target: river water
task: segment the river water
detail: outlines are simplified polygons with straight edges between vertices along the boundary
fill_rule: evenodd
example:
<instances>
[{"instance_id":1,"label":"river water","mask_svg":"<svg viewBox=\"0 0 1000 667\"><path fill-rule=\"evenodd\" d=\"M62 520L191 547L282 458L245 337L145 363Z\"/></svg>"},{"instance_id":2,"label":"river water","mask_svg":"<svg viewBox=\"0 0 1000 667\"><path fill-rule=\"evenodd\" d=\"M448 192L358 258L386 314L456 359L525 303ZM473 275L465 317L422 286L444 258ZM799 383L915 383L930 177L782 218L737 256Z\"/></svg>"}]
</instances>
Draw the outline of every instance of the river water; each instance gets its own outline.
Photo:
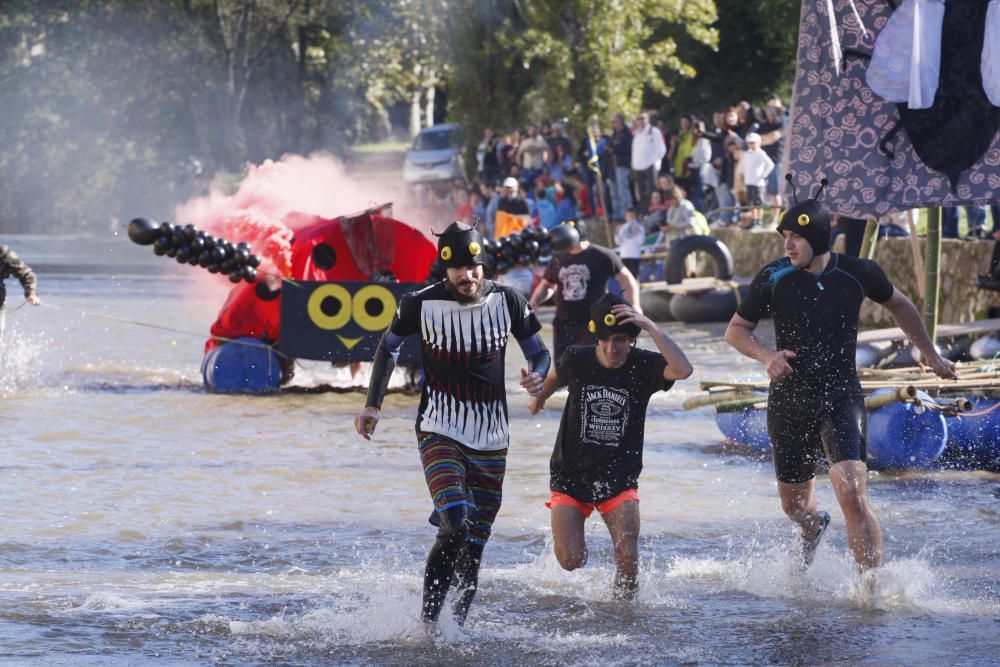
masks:
<instances>
[{"instance_id":1,"label":"river water","mask_svg":"<svg viewBox=\"0 0 1000 667\"><path fill-rule=\"evenodd\" d=\"M634 605L612 601L613 550L597 514L586 524L591 563L575 573L562 572L552 555L547 500L547 463L560 418L558 394L538 417L530 417L517 380L521 352L511 349L507 369L513 438L501 512L484 560L481 589L464 630L445 617L438 636L428 636L418 619L423 561L435 531L426 521L431 508L416 451L413 429L416 397L390 394L376 438L368 443L353 433L351 421L364 402L361 393L290 394L259 398L206 394L200 384L201 338L117 321L126 319L204 335L226 292L116 235L100 239L5 238L39 273L44 308L21 307L20 290L11 282L0 374L0 661L6 664L436 664L513 665L832 664L981 665L1000 661L1000 477L976 471L870 475L870 492L885 533L887 564L870 583L859 581L847 552L843 519L824 476L817 483L819 501L834 521L812 569L800 574L787 554L795 533L779 510L771 462L726 449L709 410L684 412L680 402L698 392L698 380L760 377L760 370L721 341L722 325L666 326L695 364L695 375L649 403L642 489L641 592ZM314 363L299 369L296 384L349 383L349 376Z\"/></svg>"}]
</instances>

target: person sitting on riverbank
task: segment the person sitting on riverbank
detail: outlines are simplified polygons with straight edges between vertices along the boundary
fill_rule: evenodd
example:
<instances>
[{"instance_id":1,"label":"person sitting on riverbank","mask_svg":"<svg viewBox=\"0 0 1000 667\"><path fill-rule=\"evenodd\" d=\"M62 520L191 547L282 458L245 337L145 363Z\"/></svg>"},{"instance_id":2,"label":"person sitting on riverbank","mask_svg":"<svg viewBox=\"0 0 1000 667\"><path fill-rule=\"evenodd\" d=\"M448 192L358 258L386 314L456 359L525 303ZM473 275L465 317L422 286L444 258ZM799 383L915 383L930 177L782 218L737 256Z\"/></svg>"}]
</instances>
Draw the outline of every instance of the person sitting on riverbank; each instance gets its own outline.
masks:
<instances>
[{"instance_id":1,"label":"person sitting on riverbank","mask_svg":"<svg viewBox=\"0 0 1000 667\"><path fill-rule=\"evenodd\" d=\"M616 599L634 599L638 588L638 540L640 527L638 481L642 466L645 415L649 399L656 392L669 390L675 381L691 376L692 366L680 348L654 324L616 295L606 294L592 306L589 330L599 339L596 345L569 347L555 371L547 374L540 395L529 399L529 412L534 415L544 407L545 402L559 387L568 387L568 394L550 464L550 503L554 551L559 564L568 571L585 566L588 556L585 534L585 521L596 508L607 526L614 546L616 566L614 593ZM635 347L640 331L646 331L656 344L658 352Z\"/></svg>"},{"instance_id":2,"label":"person sitting on riverbank","mask_svg":"<svg viewBox=\"0 0 1000 667\"><path fill-rule=\"evenodd\" d=\"M9 246L0 244L0 309L2 309L6 298L6 289L3 281L12 276L18 279L22 286L25 299L28 303L35 306L41 305L41 301L37 295L37 279L31 268L24 262L17 255Z\"/></svg>"}]
</instances>

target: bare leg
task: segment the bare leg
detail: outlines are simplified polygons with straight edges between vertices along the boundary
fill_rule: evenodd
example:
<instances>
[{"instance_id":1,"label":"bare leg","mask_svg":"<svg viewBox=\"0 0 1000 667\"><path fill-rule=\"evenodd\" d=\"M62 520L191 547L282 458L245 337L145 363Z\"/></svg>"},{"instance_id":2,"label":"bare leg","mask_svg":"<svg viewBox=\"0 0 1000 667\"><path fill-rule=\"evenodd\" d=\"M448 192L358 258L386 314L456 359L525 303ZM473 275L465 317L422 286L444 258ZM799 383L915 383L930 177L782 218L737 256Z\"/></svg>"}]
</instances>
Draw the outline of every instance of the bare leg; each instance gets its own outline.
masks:
<instances>
[{"instance_id":1,"label":"bare leg","mask_svg":"<svg viewBox=\"0 0 1000 667\"><path fill-rule=\"evenodd\" d=\"M551 516L552 531L554 540L554 550L557 560L563 568L570 571L584 566L587 562L588 554L585 538L585 518L578 508L570 506L553 506Z\"/></svg>"},{"instance_id":2,"label":"bare leg","mask_svg":"<svg viewBox=\"0 0 1000 667\"><path fill-rule=\"evenodd\" d=\"M614 597L618 600L634 600L638 590L638 540L640 529L640 518L638 501L629 500L603 516L614 545L616 565L616 573L614 583Z\"/></svg>"},{"instance_id":3,"label":"bare leg","mask_svg":"<svg viewBox=\"0 0 1000 667\"><path fill-rule=\"evenodd\" d=\"M882 535L879 523L868 499L866 481L867 467L862 461L842 461L830 467L829 475L845 518L849 546L861 571L866 571L883 565L883 548Z\"/></svg>"},{"instance_id":4,"label":"bare leg","mask_svg":"<svg viewBox=\"0 0 1000 667\"><path fill-rule=\"evenodd\" d=\"M817 514L817 504L813 493L814 479L806 482L790 484L778 481L778 489L783 511L794 522L801 528L803 536L812 537L821 529L821 521Z\"/></svg>"}]
</instances>

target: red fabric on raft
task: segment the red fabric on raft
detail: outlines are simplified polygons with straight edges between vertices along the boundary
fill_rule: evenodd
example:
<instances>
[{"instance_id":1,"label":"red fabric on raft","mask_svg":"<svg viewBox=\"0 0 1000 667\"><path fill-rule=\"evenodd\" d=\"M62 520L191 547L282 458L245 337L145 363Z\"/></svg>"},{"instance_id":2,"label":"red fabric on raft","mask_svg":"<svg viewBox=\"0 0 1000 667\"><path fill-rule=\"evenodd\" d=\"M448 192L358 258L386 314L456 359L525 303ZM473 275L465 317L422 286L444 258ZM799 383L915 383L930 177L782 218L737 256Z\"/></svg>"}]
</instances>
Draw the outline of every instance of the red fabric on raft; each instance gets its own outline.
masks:
<instances>
[{"instance_id":1,"label":"red fabric on raft","mask_svg":"<svg viewBox=\"0 0 1000 667\"><path fill-rule=\"evenodd\" d=\"M436 257L436 245L417 230L397 220L372 213L366 213L348 218L327 219L294 213L286 217L286 224L297 229L292 247L291 279L315 281L367 281L376 270L388 270L401 282L424 282ZM266 302L256 296L255 285L241 283L232 289L211 330L212 335L233 338L247 336L276 342L280 334L280 297ZM331 247L336 261L330 268L324 269L316 265L313 256L313 249L322 242ZM207 353L220 343L210 338L204 347Z\"/></svg>"}]
</instances>

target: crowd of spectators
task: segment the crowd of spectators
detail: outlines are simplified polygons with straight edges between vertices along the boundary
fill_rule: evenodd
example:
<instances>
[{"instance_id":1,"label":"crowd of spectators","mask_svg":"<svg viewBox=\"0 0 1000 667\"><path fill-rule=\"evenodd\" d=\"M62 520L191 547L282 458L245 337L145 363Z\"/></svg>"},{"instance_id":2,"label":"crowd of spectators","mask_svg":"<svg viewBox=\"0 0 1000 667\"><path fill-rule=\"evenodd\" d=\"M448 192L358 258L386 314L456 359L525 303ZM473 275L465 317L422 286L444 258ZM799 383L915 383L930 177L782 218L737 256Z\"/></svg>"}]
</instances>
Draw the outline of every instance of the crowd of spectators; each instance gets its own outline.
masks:
<instances>
[{"instance_id":1,"label":"crowd of spectators","mask_svg":"<svg viewBox=\"0 0 1000 667\"><path fill-rule=\"evenodd\" d=\"M565 122L553 122L502 132L486 129L477 147L475 182L456 181L451 188L426 188L421 195L423 205L453 212L455 220L479 220L486 235L493 236L496 211L528 215L541 227L548 228L567 220L607 215L612 221L623 224L630 209L648 235L696 228L698 214L717 225L762 225L766 206L780 206L778 175L787 114L780 99L774 98L761 111L746 102L712 114L710 126L697 115L683 114L673 127L648 112L637 113L630 122L620 114L611 118L609 128L597 123L572 133Z\"/></svg>"},{"instance_id":2,"label":"crowd of spectators","mask_svg":"<svg viewBox=\"0 0 1000 667\"><path fill-rule=\"evenodd\" d=\"M486 128L476 149L476 177L472 182L458 180L444 188L426 188L421 197L423 205L434 208L435 217L478 223L485 236L494 238L497 211L530 217L534 225L548 229L567 220L606 216L617 225L615 244L629 261L638 258L637 238L646 242L655 235L654 247L665 247L672 239L691 233L710 233L707 227L736 226L746 229L775 225L783 204L780 185L782 152L787 134L788 112L781 99L773 96L761 109L743 101L705 117L685 113L672 122L644 110L629 119L617 113L606 127L596 122L587 128L570 128L564 120L503 132ZM1000 206L965 206L969 239L1000 237ZM910 231L903 216L881 220L881 236L909 235ZM958 208L943 208L943 237L959 237ZM845 219L836 231L847 233L849 247L857 243L865 221ZM991 213L993 229L987 230L987 213Z\"/></svg>"}]
</instances>

